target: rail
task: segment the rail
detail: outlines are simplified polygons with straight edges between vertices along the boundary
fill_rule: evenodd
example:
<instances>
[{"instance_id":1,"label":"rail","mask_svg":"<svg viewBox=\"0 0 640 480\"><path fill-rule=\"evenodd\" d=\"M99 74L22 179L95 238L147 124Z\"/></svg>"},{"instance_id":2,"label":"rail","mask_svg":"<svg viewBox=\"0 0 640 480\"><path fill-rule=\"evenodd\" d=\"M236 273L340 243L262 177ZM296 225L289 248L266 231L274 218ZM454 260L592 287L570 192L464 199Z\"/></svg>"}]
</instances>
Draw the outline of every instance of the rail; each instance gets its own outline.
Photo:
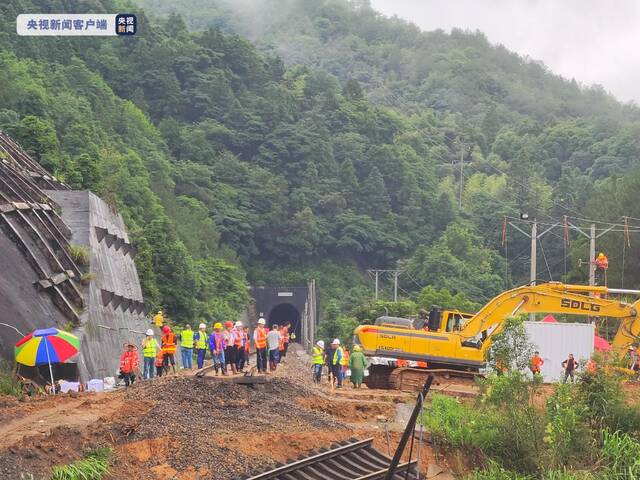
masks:
<instances>
[{"instance_id":1,"label":"rail","mask_svg":"<svg viewBox=\"0 0 640 480\"><path fill-rule=\"evenodd\" d=\"M385 478L392 459L373 448L373 438L359 441L352 440L338 444L327 450L312 454L265 472L247 478L244 480L379 480ZM409 470L408 480L417 480L415 473L416 461L399 463L393 480L404 480L407 470Z\"/></svg>"}]
</instances>

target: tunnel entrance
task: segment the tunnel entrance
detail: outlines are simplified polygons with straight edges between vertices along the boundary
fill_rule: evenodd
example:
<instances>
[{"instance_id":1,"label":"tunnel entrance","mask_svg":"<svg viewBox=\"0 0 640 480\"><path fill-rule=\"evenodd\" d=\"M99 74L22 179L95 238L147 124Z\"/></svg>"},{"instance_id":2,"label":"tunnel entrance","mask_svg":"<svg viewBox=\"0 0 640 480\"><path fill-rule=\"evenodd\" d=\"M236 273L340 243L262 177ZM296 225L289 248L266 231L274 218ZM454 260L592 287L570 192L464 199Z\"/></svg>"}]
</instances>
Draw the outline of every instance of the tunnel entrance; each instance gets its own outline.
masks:
<instances>
[{"instance_id":1,"label":"tunnel entrance","mask_svg":"<svg viewBox=\"0 0 640 480\"><path fill-rule=\"evenodd\" d=\"M296 342L299 342L301 338L301 314L295 306L287 303L281 303L274 307L269 314L268 323L269 329L274 324L281 326L287 322L291 323L290 333L295 333L296 338Z\"/></svg>"}]
</instances>

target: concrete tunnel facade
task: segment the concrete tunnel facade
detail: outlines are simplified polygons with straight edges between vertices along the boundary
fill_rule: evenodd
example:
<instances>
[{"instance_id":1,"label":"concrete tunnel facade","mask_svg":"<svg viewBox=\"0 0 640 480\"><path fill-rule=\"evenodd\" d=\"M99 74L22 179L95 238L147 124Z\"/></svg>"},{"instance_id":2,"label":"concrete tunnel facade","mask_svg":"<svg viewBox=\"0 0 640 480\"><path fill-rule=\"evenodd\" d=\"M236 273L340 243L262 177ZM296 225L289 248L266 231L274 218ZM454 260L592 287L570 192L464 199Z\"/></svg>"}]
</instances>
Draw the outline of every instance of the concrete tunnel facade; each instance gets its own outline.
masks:
<instances>
[{"instance_id":1,"label":"concrete tunnel facade","mask_svg":"<svg viewBox=\"0 0 640 480\"><path fill-rule=\"evenodd\" d=\"M281 325L287 321L291 322L292 330L296 335L296 342L304 342L303 327L305 307L307 303L309 292L308 286L255 286L251 288L251 295L254 301L255 307L255 318L250 319L253 327L256 323L258 318L265 318L269 327L275 324Z\"/></svg>"}]
</instances>

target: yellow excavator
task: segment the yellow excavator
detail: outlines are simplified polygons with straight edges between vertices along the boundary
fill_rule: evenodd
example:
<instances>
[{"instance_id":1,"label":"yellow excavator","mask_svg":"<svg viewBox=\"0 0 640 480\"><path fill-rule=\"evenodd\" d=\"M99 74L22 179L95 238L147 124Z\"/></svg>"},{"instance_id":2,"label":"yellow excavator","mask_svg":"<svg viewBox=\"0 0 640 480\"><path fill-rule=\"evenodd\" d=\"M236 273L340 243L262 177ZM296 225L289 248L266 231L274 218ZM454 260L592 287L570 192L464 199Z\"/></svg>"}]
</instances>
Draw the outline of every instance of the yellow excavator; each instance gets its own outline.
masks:
<instances>
[{"instance_id":1,"label":"yellow excavator","mask_svg":"<svg viewBox=\"0 0 640 480\"><path fill-rule=\"evenodd\" d=\"M361 325L354 330L354 342L361 346L364 354L369 357L397 360L394 365L384 364L370 365L366 383L371 388L405 389L422 384L426 371L446 375L475 376L486 364L486 358L493 337L502 330L506 319L522 313L544 313L577 315L602 318L606 317L620 319L620 324L612 345L613 351L620 357L625 355L629 347L638 343L640 332L640 320L638 316L639 299L632 304L609 297L614 294L640 295L640 290L614 289L601 286L570 285L557 282L522 286L499 294L485 305L475 314L433 307L426 318L415 320L388 316L378 318L374 325ZM403 367L408 361L416 362L419 368Z\"/></svg>"}]
</instances>

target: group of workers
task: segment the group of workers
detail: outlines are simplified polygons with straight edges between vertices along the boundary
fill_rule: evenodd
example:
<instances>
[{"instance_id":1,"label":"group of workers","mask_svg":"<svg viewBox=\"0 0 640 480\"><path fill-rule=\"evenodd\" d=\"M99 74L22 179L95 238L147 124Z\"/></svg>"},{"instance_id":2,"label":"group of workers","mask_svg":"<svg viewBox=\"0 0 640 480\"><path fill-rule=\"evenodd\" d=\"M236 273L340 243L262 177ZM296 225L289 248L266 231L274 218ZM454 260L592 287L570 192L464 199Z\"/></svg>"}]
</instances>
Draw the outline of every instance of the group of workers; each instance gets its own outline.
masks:
<instances>
[{"instance_id":1,"label":"group of workers","mask_svg":"<svg viewBox=\"0 0 640 480\"><path fill-rule=\"evenodd\" d=\"M323 368L326 365L328 373L328 377L331 388L342 388L348 371L350 371L350 380L354 388L360 388L364 378L364 372L367 367L367 361L359 345L353 345L351 352L342 346L340 340L336 338L325 349L325 342L321 340L317 341L312 350L313 378L314 383L321 384Z\"/></svg>"},{"instance_id":2,"label":"group of workers","mask_svg":"<svg viewBox=\"0 0 640 480\"><path fill-rule=\"evenodd\" d=\"M580 366L579 362L575 359L574 355L571 352L566 359L561 364L563 371L563 378L562 382L565 384L570 377L572 382L575 382L575 372ZM535 351L530 361L530 370L534 376L542 374L542 367L545 363L538 351ZM597 370L597 365L594 359L590 359L587 363L586 368L586 372L590 374L595 374Z\"/></svg>"},{"instance_id":3,"label":"group of workers","mask_svg":"<svg viewBox=\"0 0 640 480\"><path fill-rule=\"evenodd\" d=\"M249 365L249 358L252 339L255 349L257 370L262 373L269 373L275 371L279 363L283 362L286 357L290 341L295 339L295 334L290 333L291 325L289 321L280 326L276 324L267 329L265 318L260 318L251 336L248 327L239 322L216 322L213 326L213 331L208 334L206 324L202 322L196 332L188 324L177 334L165 322L160 311L154 316L153 324L162 331L160 342L156 339L154 330L150 327L145 333L145 337L142 342L143 370L143 378L148 379L170 373L176 373L176 355L178 344L180 344L181 364L183 369L193 369L193 358L195 353L198 370L204 367L208 350L216 376L242 373ZM120 375L126 386L134 383L139 369L139 359L136 344L128 343L120 359Z\"/></svg>"}]
</instances>

